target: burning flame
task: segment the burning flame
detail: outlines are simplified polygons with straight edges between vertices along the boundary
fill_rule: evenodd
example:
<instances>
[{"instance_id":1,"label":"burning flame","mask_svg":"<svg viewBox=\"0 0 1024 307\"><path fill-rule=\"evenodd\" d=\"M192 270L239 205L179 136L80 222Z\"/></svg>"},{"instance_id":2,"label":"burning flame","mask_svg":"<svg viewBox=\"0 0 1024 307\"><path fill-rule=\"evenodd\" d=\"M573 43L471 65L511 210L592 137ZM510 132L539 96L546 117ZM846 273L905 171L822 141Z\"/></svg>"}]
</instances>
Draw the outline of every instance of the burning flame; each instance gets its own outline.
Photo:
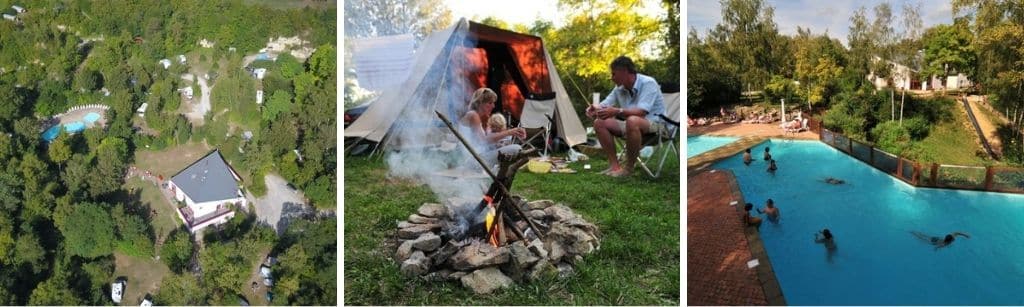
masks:
<instances>
[{"instance_id":1,"label":"burning flame","mask_svg":"<svg viewBox=\"0 0 1024 307\"><path fill-rule=\"evenodd\" d=\"M496 210L493 204L493 199L489 195L485 195L484 198L487 201L488 211L485 218L485 228L487 231L487 239L490 244L495 247L498 247L498 237L499 233L498 229L497 224L495 220L496 216Z\"/></svg>"}]
</instances>

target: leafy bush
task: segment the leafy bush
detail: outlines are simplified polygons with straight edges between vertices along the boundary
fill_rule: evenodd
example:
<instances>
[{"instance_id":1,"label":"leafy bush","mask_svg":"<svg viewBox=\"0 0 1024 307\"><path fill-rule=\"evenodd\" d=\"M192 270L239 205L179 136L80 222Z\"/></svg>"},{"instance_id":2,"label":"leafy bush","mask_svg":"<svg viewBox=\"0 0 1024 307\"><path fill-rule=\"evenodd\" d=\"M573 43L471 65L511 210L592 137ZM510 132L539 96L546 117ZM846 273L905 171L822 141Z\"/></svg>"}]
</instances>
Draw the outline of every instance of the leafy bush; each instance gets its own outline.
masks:
<instances>
[{"instance_id":1,"label":"leafy bush","mask_svg":"<svg viewBox=\"0 0 1024 307\"><path fill-rule=\"evenodd\" d=\"M898 155L903 154L905 150L911 147L911 135L905 127L899 125L898 121L888 121L878 125L872 129L871 134L875 140L876 146L884 151Z\"/></svg>"},{"instance_id":2,"label":"leafy bush","mask_svg":"<svg viewBox=\"0 0 1024 307\"><path fill-rule=\"evenodd\" d=\"M910 136L914 140L921 140L927 137L931 128L931 124L925 118L919 117L914 117L916 118L904 119L902 125L904 129L906 129Z\"/></svg>"},{"instance_id":3,"label":"leafy bush","mask_svg":"<svg viewBox=\"0 0 1024 307\"><path fill-rule=\"evenodd\" d=\"M166 240L160 251L161 259L168 267L176 272L180 273L184 271L191 257L192 249L192 242L188 232L183 228L179 228L171 233Z\"/></svg>"}]
</instances>

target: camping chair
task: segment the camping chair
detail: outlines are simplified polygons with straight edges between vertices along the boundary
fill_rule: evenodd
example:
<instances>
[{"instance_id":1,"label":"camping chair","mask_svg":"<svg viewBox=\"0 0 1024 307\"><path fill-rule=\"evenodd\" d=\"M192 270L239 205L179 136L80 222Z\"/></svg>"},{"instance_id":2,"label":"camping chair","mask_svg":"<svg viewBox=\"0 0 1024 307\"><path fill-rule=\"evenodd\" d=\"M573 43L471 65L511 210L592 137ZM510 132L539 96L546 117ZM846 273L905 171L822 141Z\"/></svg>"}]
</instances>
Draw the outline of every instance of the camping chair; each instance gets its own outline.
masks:
<instances>
[{"instance_id":1,"label":"camping chair","mask_svg":"<svg viewBox=\"0 0 1024 307\"><path fill-rule=\"evenodd\" d=\"M556 104L554 97L547 100L538 100L526 99L524 105L520 118L519 126L528 130L539 131L534 133L523 142L525 147L536 149L531 143L536 137L543 135L544 139L544 148L542 156L546 156L549 148L551 128L555 114Z\"/></svg>"},{"instance_id":2,"label":"camping chair","mask_svg":"<svg viewBox=\"0 0 1024 307\"><path fill-rule=\"evenodd\" d=\"M664 163L670 152L679 157L679 152L676 146L677 138L680 128L679 114L680 102L680 95L677 84L674 88L663 85L663 98L665 105L665 114L658 114L667 127L670 132L666 135L661 135L654 133L649 133L644 135L641 142L641 148L649 146L655 147L650 157L645 158L638 154L636 163L652 178L657 178L660 176ZM654 154L660 151L661 156L656 168L652 169L648 164L658 157ZM619 144L621 149L618 155L620 160L626 157L625 148L625 144ZM624 139L620 138L616 138L617 143L621 142L624 143Z\"/></svg>"}]
</instances>

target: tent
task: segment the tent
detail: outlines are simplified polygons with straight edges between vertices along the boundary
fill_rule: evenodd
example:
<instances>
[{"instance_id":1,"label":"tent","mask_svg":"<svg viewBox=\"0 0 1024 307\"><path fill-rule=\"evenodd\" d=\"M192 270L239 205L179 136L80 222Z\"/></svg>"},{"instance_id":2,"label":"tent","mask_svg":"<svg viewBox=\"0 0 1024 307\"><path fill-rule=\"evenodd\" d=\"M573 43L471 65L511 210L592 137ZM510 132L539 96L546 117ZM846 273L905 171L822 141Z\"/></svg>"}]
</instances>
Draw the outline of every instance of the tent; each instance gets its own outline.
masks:
<instances>
[{"instance_id":1,"label":"tent","mask_svg":"<svg viewBox=\"0 0 1024 307\"><path fill-rule=\"evenodd\" d=\"M481 87L488 87L496 91L499 97L494 112L505 114L510 118L509 126L515 126L524 111L523 107L527 99L556 105L553 127L555 135L571 146L586 142L586 132L571 103L547 50L539 37L509 31L461 19L455 25L432 34L422 43L408 77L399 87L383 91L380 98L343 132L346 138L358 138L377 142L386 147L399 149L410 143L425 143L420 138L433 138L444 134L444 126L433 114L438 111L455 121L466 113L472 92ZM403 130L419 132L411 136L395 132ZM429 139L425 144L438 144Z\"/></svg>"}]
</instances>

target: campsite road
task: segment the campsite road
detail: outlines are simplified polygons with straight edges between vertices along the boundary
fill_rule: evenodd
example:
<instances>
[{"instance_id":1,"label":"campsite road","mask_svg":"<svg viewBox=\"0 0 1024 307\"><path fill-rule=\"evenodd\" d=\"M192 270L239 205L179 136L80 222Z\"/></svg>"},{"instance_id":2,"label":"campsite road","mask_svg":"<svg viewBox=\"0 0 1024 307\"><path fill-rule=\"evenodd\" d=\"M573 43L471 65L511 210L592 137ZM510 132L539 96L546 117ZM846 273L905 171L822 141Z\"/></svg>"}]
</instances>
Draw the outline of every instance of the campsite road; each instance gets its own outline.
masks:
<instances>
[{"instance_id":1,"label":"campsite road","mask_svg":"<svg viewBox=\"0 0 1024 307\"><path fill-rule=\"evenodd\" d=\"M185 115L191 120L193 124L199 123L203 123L204 117L212 108L210 100L211 89L206 80L202 76L198 76L194 79L197 79L201 90L200 97L200 104L194 105L191 112ZM188 73L181 75L182 79L193 80L193 74Z\"/></svg>"},{"instance_id":2,"label":"campsite road","mask_svg":"<svg viewBox=\"0 0 1024 307\"><path fill-rule=\"evenodd\" d=\"M264 177L267 188L267 193L262 197L255 200L255 207L258 220L267 223L280 232L287 224L287 220L297 211L303 211L308 210L301 192L288 187L286 180L277 175L269 174ZM282 221L282 212L284 212L284 221Z\"/></svg>"}]
</instances>

